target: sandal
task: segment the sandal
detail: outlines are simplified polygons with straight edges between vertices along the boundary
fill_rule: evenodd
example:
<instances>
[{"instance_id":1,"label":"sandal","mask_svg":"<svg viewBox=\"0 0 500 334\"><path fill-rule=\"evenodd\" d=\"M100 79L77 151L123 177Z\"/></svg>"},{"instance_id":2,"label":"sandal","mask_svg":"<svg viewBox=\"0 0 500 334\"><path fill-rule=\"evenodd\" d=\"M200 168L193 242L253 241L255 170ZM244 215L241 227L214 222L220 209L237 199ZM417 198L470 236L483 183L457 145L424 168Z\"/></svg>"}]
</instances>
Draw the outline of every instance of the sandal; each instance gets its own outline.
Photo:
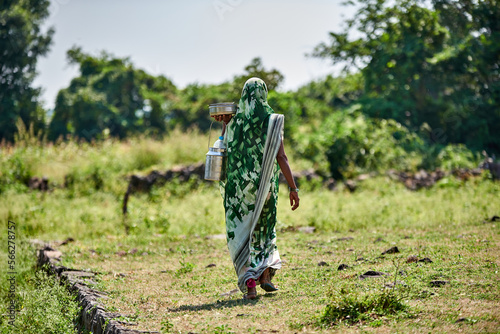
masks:
<instances>
[{"instance_id":1,"label":"sandal","mask_svg":"<svg viewBox=\"0 0 500 334\"><path fill-rule=\"evenodd\" d=\"M258 298L257 297L256 283L254 279L248 279L246 283L248 289L247 294L246 293L243 297L243 299L247 299L249 300Z\"/></svg>"},{"instance_id":2,"label":"sandal","mask_svg":"<svg viewBox=\"0 0 500 334\"><path fill-rule=\"evenodd\" d=\"M266 269L262 274L259 279L260 283L260 287L267 292L273 292L278 290L271 282L270 274L269 272L269 268L266 268Z\"/></svg>"}]
</instances>

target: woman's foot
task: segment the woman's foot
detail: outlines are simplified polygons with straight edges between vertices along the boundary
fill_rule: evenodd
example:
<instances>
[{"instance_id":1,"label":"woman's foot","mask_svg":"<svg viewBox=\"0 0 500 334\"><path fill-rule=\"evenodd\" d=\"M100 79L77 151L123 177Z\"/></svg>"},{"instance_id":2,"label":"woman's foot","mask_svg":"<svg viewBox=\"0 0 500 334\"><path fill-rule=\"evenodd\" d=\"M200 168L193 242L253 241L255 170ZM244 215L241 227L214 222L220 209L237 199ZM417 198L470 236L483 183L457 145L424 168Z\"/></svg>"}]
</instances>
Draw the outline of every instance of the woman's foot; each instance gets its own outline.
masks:
<instances>
[{"instance_id":1,"label":"woman's foot","mask_svg":"<svg viewBox=\"0 0 500 334\"><path fill-rule=\"evenodd\" d=\"M246 281L247 289L247 294L242 298L247 299L256 299L257 297L256 283L254 279L250 279Z\"/></svg>"},{"instance_id":2,"label":"woman's foot","mask_svg":"<svg viewBox=\"0 0 500 334\"><path fill-rule=\"evenodd\" d=\"M273 292L278 290L271 282L271 278L269 270L269 268L266 268L264 272L261 275L259 279L260 283L260 287L266 291L267 292Z\"/></svg>"}]
</instances>

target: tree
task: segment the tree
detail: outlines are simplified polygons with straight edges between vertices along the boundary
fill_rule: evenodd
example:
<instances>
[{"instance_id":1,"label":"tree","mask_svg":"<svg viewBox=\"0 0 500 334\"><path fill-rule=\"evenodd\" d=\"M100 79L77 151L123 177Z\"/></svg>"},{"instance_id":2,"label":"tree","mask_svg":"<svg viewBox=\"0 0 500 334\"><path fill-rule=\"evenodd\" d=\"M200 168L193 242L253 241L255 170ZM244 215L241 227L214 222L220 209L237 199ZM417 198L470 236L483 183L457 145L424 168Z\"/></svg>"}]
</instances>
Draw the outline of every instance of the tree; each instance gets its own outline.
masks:
<instances>
[{"instance_id":1,"label":"tree","mask_svg":"<svg viewBox=\"0 0 500 334\"><path fill-rule=\"evenodd\" d=\"M349 69L357 69L362 73L366 89L360 100L363 105L363 112L376 118L392 118L414 130L427 129L430 139L442 145L448 142L465 143L470 147L500 152L500 7L497 0L468 1L436 0L430 4L414 0L358 0L359 8L354 18L347 21L347 30L341 33L330 33L330 44L321 43L312 54L318 57L329 57L335 62L344 62ZM353 30L357 30L357 38L351 39L348 34Z\"/></svg>"},{"instance_id":2,"label":"tree","mask_svg":"<svg viewBox=\"0 0 500 334\"><path fill-rule=\"evenodd\" d=\"M284 76L276 69L266 70L263 65L260 57L256 57L243 69L247 72L242 75L234 77L233 82L235 86L240 87L240 92L243 87L244 83L251 77L258 77L265 81L266 84L269 91L276 90L282 82L284 80Z\"/></svg>"},{"instance_id":3,"label":"tree","mask_svg":"<svg viewBox=\"0 0 500 334\"><path fill-rule=\"evenodd\" d=\"M80 69L80 76L72 80L69 86L58 93L54 114L49 127L49 139L54 140L61 136L72 135L89 140L105 134L121 138L134 133L142 133L163 134L166 130L166 119L170 112L169 107L176 94L176 87L172 82L163 76L155 77L133 67L132 63L126 58L117 58L104 52L98 58L85 53L79 47L74 47L67 52L68 59L70 64L78 65Z\"/></svg>"},{"instance_id":4,"label":"tree","mask_svg":"<svg viewBox=\"0 0 500 334\"><path fill-rule=\"evenodd\" d=\"M0 140L12 141L16 132L16 123L20 117L26 126L33 125L36 131L44 128L45 124L44 120L45 112L41 107L38 100L40 93L40 89L31 87L36 73L36 66L38 58L48 52L54 31L50 29L45 33L41 31L41 25L48 16L49 0L28 1L24 0L7 0L0 2Z\"/></svg>"},{"instance_id":5,"label":"tree","mask_svg":"<svg viewBox=\"0 0 500 334\"><path fill-rule=\"evenodd\" d=\"M251 77L259 77L265 81L269 91L275 93L274 91L285 78L277 69L266 70L263 66L262 62L260 58L254 58L249 65L244 68L245 74L234 76L232 81L216 85L210 85L194 83L189 85L179 93L178 98L172 108L171 119L172 125L180 125L183 129L194 126L204 131L209 130L212 120L209 116L208 108L209 104L221 102L231 102L238 103L244 83Z\"/></svg>"}]
</instances>

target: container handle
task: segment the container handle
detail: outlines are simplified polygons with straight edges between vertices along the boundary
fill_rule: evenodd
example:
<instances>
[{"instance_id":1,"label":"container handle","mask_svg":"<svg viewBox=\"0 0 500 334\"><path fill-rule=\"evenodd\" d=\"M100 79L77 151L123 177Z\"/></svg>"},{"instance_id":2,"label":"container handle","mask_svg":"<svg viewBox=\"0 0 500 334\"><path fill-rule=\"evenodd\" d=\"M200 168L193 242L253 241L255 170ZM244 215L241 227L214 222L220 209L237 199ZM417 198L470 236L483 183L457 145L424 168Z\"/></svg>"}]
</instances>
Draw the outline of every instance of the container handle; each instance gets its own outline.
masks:
<instances>
[{"instance_id":1,"label":"container handle","mask_svg":"<svg viewBox=\"0 0 500 334\"><path fill-rule=\"evenodd\" d=\"M211 132L212 126L214 122L214 120L212 120L210 125L209 132L208 144L207 147L209 151L210 146Z\"/></svg>"}]
</instances>

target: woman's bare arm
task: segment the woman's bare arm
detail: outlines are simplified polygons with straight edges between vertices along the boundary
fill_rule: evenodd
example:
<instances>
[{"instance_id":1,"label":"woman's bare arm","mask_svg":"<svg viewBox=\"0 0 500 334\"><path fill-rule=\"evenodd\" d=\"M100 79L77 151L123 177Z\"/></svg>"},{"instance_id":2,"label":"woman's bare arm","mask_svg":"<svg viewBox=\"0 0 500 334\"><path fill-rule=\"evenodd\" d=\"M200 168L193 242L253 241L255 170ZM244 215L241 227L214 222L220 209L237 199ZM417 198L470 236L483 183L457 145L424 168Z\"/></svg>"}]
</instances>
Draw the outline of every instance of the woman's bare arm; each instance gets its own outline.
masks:
<instances>
[{"instance_id":1,"label":"woman's bare arm","mask_svg":"<svg viewBox=\"0 0 500 334\"><path fill-rule=\"evenodd\" d=\"M280 145L279 150L277 156L277 161L283 174L284 174L286 180L289 186L292 190L297 188L291 169L289 165L288 160L284 149L283 140ZM298 209L300 200L298 193L295 191L290 191L290 205L292 206L292 210Z\"/></svg>"}]
</instances>

